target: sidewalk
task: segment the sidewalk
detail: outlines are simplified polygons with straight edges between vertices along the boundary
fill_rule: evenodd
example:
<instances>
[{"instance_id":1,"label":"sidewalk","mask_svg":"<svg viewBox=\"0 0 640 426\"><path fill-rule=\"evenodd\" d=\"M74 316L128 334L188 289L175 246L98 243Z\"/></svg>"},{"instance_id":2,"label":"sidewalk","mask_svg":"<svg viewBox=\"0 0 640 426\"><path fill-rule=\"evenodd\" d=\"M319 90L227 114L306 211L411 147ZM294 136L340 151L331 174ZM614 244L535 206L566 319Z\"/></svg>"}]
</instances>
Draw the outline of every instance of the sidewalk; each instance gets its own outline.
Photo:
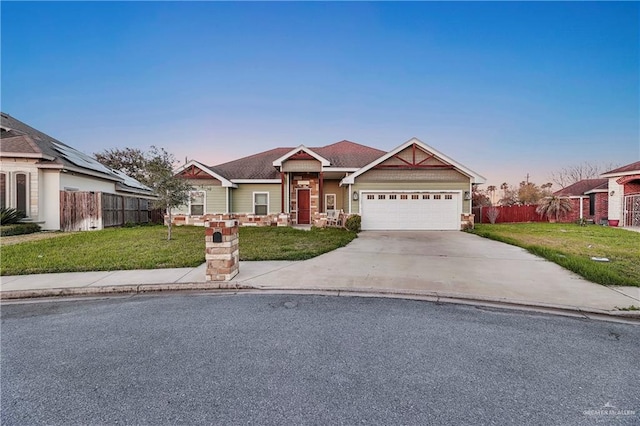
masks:
<instances>
[{"instance_id":1,"label":"sidewalk","mask_svg":"<svg viewBox=\"0 0 640 426\"><path fill-rule=\"evenodd\" d=\"M386 277L371 277L364 274L359 282L348 276L341 280L323 262L311 261L285 261L241 262L240 273L229 283L205 282L205 264L195 268L59 273L0 277L0 295L3 300L36 297L42 297L117 294L132 294L160 291L234 289L247 289L296 292L314 291L329 294L375 295L389 297L406 297L445 302L528 308L539 308L543 310L577 312L583 314L610 315L628 318L640 318L640 311L618 311L615 307L640 306L640 288L632 287L611 288L593 284L593 291L588 294L575 295L579 303L569 303L566 292L562 291L522 297L515 297L501 285L475 287L460 284L443 288L442 283L422 279L419 283L414 279L390 280Z\"/></svg>"}]
</instances>

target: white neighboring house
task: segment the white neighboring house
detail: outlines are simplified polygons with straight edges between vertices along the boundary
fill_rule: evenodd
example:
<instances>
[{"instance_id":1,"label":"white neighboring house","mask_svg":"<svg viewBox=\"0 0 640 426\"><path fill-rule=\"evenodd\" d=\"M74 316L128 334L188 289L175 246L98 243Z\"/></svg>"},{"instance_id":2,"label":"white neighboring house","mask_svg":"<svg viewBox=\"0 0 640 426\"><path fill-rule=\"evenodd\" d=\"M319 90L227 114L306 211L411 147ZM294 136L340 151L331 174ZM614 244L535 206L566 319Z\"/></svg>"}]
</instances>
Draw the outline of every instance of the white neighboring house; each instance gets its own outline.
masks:
<instances>
[{"instance_id":1,"label":"white neighboring house","mask_svg":"<svg viewBox=\"0 0 640 426\"><path fill-rule=\"evenodd\" d=\"M112 209L113 217L125 219L125 206L130 204L143 205L148 209L148 200L155 198L151 189L121 172L110 169L92 158L6 114L1 112L0 141L0 207L11 207L26 213L27 220L38 223L45 230L76 229L100 229L108 225L102 218L105 197L109 197L115 206L121 206L122 214ZM63 196L71 192L88 194L86 200L98 200L90 205L63 205L65 200L73 198ZM66 212L78 222L66 227L61 212ZM89 214L96 216L91 220L92 226L80 224Z\"/></svg>"},{"instance_id":2,"label":"white neighboring house","mask_svg":"<svg viewBox=\"0 0 640 426\"><path fill-rule=\"evenodd\" d=\"M613 220L619 221L617 226L628 227L640 227L640 161L638 161L601 174L601 178L607 178L609 195L608 204L608 218L610 222Z\"/></svg>"}]
</instances>

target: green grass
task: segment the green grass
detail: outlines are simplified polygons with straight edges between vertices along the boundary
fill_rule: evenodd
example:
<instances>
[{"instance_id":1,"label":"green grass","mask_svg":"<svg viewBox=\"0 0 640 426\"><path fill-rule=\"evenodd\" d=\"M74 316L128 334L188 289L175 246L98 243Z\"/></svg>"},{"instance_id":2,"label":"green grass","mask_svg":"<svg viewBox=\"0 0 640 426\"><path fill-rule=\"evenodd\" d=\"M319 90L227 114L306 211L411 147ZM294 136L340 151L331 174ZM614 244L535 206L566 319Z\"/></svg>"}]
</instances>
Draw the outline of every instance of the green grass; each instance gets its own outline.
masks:
<instances>
[{"instance_id":1,"label":"green grass","mask_svg":"<svg viewBox=\"0 0 640 426\"><path fill-rule=\"evenodd\" d=\"M609 227L604 227L595 225L581 226L574 224L520 223L518 224L479 224L472 232L481 236L525 248L530 252L553 262L580 275L590 281L606 285L640 286L640 233ZM610 262L598 262L591 259L593 257L608 258Z\"/></svg>"},{"instance_id":2,"label":"green grass","mask_svg":"<svg viewBox=\"0 0 640 426\"><path fill-rule=\"evenodd\" d=\"M240 231L240 260L305 260L344 246L356 238L357 233L335 228L313 228L307 231L284 227L242 227Z\"/></svg>"},{"instance_id":3,"label":"green grass","mask_svg":"<svg viewBox=\"0 0 640 426\"><path fill-rule=\"evenodd\" d=\"M14 275L44 273L191 267L197 266L204 262L204 228L187 226L174 227L171 241L166 240L167 230L162 226L145 226L129 228L114 228L98 231L76 233L55 238L3 246L1 250L0 275ZM305 231L288 228L266 228L240 228L240 256L242 260L298 260L310 258L348 244L357 234L338 229L316 229Z\"/></svg>"}]
</instances>

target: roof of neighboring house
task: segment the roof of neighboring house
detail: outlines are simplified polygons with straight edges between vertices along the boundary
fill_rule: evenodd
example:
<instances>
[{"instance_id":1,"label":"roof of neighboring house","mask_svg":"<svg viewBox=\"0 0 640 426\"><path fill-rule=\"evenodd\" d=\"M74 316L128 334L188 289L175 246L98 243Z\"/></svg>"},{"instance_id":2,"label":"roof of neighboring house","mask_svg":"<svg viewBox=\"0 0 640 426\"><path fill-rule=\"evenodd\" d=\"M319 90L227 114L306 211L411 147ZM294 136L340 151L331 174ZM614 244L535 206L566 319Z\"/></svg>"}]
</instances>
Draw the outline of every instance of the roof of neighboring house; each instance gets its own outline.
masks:
<instances>
[{"instance_id":1,"label":"roof of neighboring house","mask_svg":"<svg viewBox=\"0 0 640 426\"><path fill-rule=\"evenodd\" d=\"M603 172L602 176L609 175L615 175L621 173L627 173L640 172L640 161L638 161L618 168L604 173Z\"/></svg>"},{"instance_id":2,"label":"roof of neighboring house","mask_svg":"<svg viewBox=\"0 0 640 426\"><path fill-rule=\"evenodd\" d=\"M599 189L608 189L608 179L599 178L597 179L587 179L579 181L558 191L554 192L554 195L561 196L578 196Z\"/></svg>"},{"instance_id":3,"label":"roof of neighboring house","mask_svg":"<svg viewBox=\"0 0 640 426\"><path fill-rule=\"evenodd\" d=\"M228 179L279 179L279 173L273 165L274 161L284 156L295 148L291 147L280 147L218 165L208 167L214 172ZM344 140L333 144L322 147L315 147L307 148L330 161L330 167L359 169L385 154L385 151L380 150Z\"/></svg>"},{"instance_id":4,"label":"roof of neighboring house","mask_svg":"<svg viewBox=\"0 0 640 426\"><path fill-rule=\"evenodd\" d=\"M53 166L113 181L118 185L118 189L129 191L151 194L151 189L134 179L118 171L112 170L91 157L36 129L5 113L0 113L1 117L0 146L0 155L10 157L38 158L37 166L42 167L49 167Z\"/></svg>"}]
</instances>

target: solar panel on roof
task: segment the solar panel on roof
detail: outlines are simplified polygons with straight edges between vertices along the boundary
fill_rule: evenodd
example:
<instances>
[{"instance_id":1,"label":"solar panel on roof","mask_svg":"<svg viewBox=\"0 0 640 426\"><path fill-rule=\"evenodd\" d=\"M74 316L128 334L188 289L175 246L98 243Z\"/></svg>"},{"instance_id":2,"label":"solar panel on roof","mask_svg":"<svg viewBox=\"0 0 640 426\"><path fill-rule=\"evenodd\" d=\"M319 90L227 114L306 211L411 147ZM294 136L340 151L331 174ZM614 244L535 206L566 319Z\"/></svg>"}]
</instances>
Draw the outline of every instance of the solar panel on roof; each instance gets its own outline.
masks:
<instances>
[{"instance_id":1,"label":"solar panel on roof","mask_svg":"<svg viewBox=\"0 0 640 426\"><path fill-rule=\"evenodd\" d=\"M77 166L96 171L109 175L113 173L111 170L94 159L70 147L58 143L52 142L54 148L68 160Z\"/></svg>"}]
</instances>

